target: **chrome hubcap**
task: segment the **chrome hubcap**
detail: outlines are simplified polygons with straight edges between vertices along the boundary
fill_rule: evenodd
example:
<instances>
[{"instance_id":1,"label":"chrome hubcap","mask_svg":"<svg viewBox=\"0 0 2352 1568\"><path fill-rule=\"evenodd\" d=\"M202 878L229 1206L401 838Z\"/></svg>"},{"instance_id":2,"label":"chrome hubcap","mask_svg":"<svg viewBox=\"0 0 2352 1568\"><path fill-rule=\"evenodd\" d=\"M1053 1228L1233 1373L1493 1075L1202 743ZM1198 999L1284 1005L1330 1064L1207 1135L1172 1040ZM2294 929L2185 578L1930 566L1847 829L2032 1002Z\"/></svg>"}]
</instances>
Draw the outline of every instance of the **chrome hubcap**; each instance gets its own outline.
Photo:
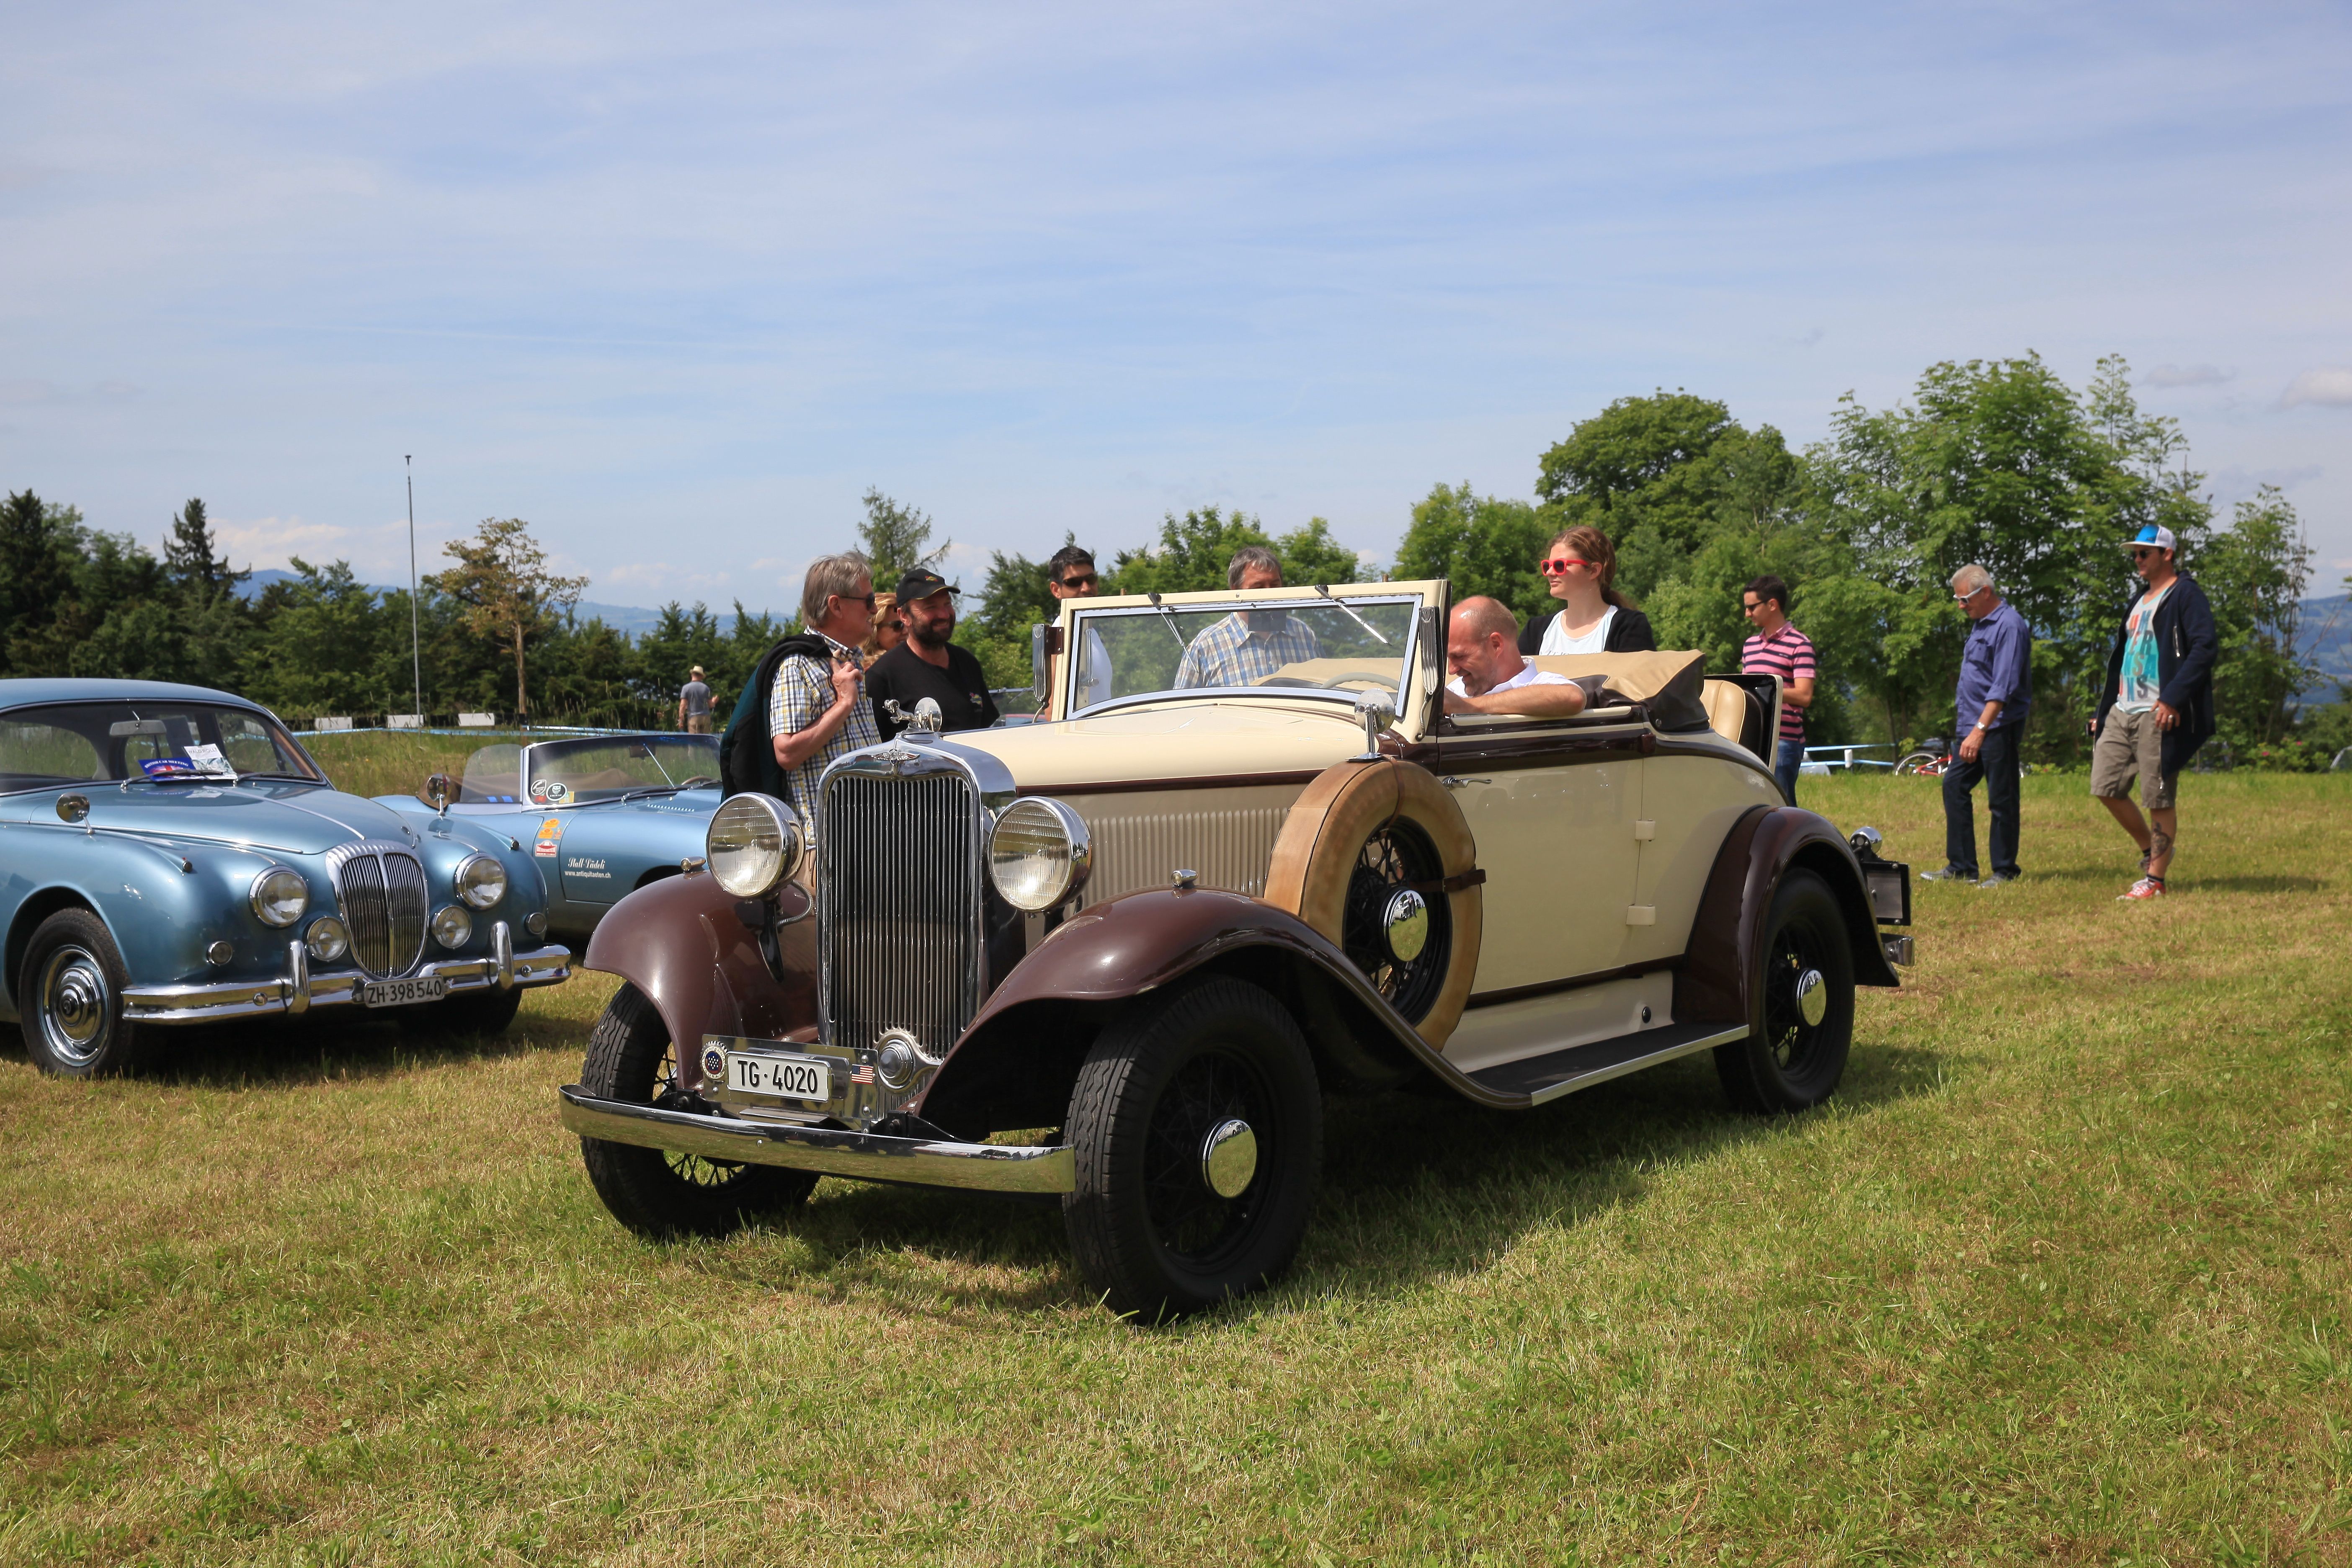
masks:
<instances>
[{"instance_id":1,"label":"chrome hubcap","mask_svg":"<svg viewBox=\"0 0 2352 1568\"><path fill-rule=\"evenodd\" d=\"M1234 1199L1247 1189L1255 1176L1257 1162L1257 1149L1254 1131L1245 1121L1230 1118L1211 1130L1204 1137L1201 1152L1202 1174L1204 1184L1221 1199Z\"/></svg>"},{"instance_id":2,"label":"chrome hubcap","mask_svg":"<svg viewBox=\"0 0 2352 1568\"><path fill-rule=\"evenodd\" d=\"M110 1014L110 994L104 971L94 955L79 947L68 947L52 955L37 994L42 1001L40 1024L45 1042L54 1056L76 1067L88 1064L100 1050Z\"/></svg>"},{"instance_id":3,"label":"chrome hubcap","mask_svg":"<svg viewBox=\"0 0 2352 1568\"><path fill-rule=\"evenodd\" d=\"M1421 955L1427 946L1431 922L1426 902L1418 891L1405 888L1392 894L1383 912L1384 937L1391 953L1400 963L1411 963Z\"/></svg>"},{"instance_id":4,"label":"chrome hubcap","mask_svg":"<svg viewBox=\"0 0 2352 1568\"><path fill-rule=\"evenodd\" d=\"M1829 997L1823 976L1817 969L1808 968L1800 974L1795 983L1795 994L1799 1013L1807 1027L1816 1027L1822 1025L1827 1014Z\"/></svg>"}]
</instances>

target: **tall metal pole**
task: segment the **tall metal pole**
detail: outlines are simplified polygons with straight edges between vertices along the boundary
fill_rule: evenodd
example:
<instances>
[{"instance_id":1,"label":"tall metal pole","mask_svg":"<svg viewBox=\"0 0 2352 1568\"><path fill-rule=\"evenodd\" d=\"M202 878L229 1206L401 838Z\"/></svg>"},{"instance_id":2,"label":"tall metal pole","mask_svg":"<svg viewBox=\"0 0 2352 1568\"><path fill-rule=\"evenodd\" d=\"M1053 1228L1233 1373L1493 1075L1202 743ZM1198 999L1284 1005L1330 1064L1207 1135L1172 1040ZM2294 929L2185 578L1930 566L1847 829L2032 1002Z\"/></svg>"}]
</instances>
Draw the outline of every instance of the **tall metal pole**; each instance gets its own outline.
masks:
<instances>
[{"instance_id":1,"label":"tall metal pole","mask_svg":"<svg viewBox=\"0 0 2352 1568\"><path fill-rule=\"evenodd\" d=\"M417 583L415 558L412 455L404 455L404 461L406 479L411 577L412 646L415 710L420 726L424 724L424 708L421 693L421 647L418 629Z\"/></svg>"}]
</instances>

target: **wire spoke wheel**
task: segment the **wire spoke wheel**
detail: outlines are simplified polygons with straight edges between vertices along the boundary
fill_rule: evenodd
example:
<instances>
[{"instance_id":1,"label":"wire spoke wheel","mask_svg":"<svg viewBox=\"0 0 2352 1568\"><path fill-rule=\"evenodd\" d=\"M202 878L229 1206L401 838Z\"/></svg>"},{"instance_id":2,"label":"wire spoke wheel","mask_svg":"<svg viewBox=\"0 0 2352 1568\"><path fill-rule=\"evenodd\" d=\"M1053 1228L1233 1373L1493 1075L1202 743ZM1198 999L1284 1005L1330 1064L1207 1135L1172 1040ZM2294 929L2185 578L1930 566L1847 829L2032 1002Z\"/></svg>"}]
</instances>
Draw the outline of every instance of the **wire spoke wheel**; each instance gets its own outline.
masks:
<instances>
[{"instance_id":1,"label":"wire spoke wheel","mask_svg":"<svg viewBox=\"0 0 2352 1568\"><path fill-rule=\"evenodd\" d=\"M651 1103L660 1108L709 1115L715 1108L681 1086L675 1042L666 1042L660 1060L656 1068ZM684 1182L700 1188L721 1188L748 1169L739 1163L715 1161L700 1155L666 1150L659 1152L672 1173Z\"/></svg>"},{"instance_id":2,"label":"wire spoke wheel","mask_svg":"<svg viewBox=\"0 0 2352 1568\"><path fill-rule=\"evenodd\" d=\"M1273 1127L1270 1098L1258 1069L1242 1058L1220 1050L1194 1058L1167 1085L1152 1114L1144 1152L1147 1209L1156 1238L1170 1254L1192 1268L1213 1268L1246 1237L1265 1197L1270 1168L1266 1134ZM1251 1127L1257 1141L1258 1168L1248 1186L1233 1198L1221 1197L1202 1178L1202 1149L1213 1131L1235 1118Z\"/></svg>"},{"instance_id":3,"label":"wire spoke wheel","mask_svg":"<svg viewBox=\"0 0 2352 1568\"><path fill-rule=\"evenodd\" d=\"M1825 1101L1841 1081L1851 1047L1853 1016L1853 940L1838 900L1825 882L1810 869L1789 871L1775 889L1750 984L1751 1030L1746 1038L1717 1047L1716 1063L1727 1094L1738 1108L1760 1114L1785 1114Z\"/></svg>"},{"instance_id":4,"label":"wire spoke wheel","mask_svg":"<svg viewBox=\"0 0 2352 1568\"><path fill-rule=\"evenodd\" d=\"M1342 949L1386 1001L1409 1021L1418 1023L1434 1004L1446 978L1452 952L1450 906L1442 889L1444 872L1439 856L1428 838L1412 824L1398 820L1373 833L1363 844L1351 871L1342 917ZM1399 956L1390 931L1391 903L1406 889L1416 893L1426 914L1426 940L1410 958Z\"/></svg>"},{"instance_id":5,"label":"wire spoke wheel","mask_svg":"<svg viewBox=\"0 0 2352 1568\"><path fill-rule=\"evenodd\" d=\"M1813 1055L1819 1050L1823 1032L1822 1026L1806 1021L1802 991L1810 975L1814 984L1821 984L1821 956L1808 931L1801 926L1782 926L1766 960L1765 1019L1765 1048L1770 1051L1775 1066L1785 1075L1803 1076Z\"/></svg>"}]
</instances>

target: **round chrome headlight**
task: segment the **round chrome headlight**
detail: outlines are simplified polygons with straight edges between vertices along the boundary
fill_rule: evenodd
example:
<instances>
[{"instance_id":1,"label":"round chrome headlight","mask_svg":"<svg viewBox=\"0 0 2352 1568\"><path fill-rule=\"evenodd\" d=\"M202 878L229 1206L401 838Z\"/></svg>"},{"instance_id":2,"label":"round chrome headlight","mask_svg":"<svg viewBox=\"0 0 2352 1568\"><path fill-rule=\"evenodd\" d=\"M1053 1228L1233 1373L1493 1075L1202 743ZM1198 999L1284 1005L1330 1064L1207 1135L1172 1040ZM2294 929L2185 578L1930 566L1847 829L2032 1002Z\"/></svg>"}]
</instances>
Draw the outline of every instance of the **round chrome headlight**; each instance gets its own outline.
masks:
<instances>
[{"instance_id":1,"label":"round chrome headlight","mask_svg":"<svg viewBox=\"0 0 2352 1568\"><path fill-rule=\"evenodd\" d=\"M999 816L990 843L990 873L999 894L1016 909L1034 913L1059 907L1081 889L1091 866L1091 845L1087 826L1076 812L1057 799L1032 796L1016 800Z\"/></svg>"},{"instance_id":2,"label":"round chrome headlight","mask_svg":"<svg viewBox=\"0 0 2352 1568\"><path fill-rule=\"evenodd\" d=\"M433 918L430 926L435 938L445 949L455 950L465 945L472 934L472 918L461 905L444 906Z\"/></svg>"},{"instance_id":3,"label":"round chrome headlight","mask_svg":"<svg viewBox=\"0 0 2352 1568\"><path fill-rule=\"evenodd\" d=\"M248 903L257 918L268 926L283 928L297 922L306 911L310 895L306 880L298 873L280 865L265 869L252 880Z\"/></svg>"},{"instance_id":4,"label":"round chrome headlight","mask_svg":"<svg viewBox=\"0 0 2352 1568\"><path fill-rule=\"evenodd\" d=\"M311 958L321 963L331 963L341 958L350 950L349 930L337 916L323 915L310 924L305 941Z\"/></svg>"},{"instance_id":5,"label":"round chrome headlight","mask_svg":"<svg viewBox=\"0 0 2352 1568\"><path fill-rule=\"evenodd\" d=\"M454 877L454 890L465 903L477 910L487 910L499 902L507 890L508 879L504 867L492 857L478 852L469 856L457 866Z\"/></svg>"},{"instance_id":6,"label":"round chrome headlight","mask_svg":"<svg viewBox=\"0 0 2352 1568\"><path fill-rule=\"evenodd\" d=\"M706 834L706 861L712 875L730 896L746 900L763 898L773 891L795 868L803 853L803 838L798 818L790 806L769 795L749 792L731 796L715 812Z\"/></svg>"}]
</instances>

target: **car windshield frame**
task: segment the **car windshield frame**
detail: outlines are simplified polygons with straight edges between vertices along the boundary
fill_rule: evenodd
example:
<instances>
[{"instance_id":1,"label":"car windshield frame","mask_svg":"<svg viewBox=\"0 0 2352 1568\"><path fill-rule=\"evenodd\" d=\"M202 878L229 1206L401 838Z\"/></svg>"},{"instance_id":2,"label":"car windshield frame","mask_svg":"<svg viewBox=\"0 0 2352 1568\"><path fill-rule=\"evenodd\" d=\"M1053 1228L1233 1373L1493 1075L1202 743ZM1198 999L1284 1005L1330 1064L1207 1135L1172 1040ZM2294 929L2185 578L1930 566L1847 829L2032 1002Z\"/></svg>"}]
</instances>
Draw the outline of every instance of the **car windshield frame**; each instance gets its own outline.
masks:
<instances>
[{"instance_id":1,"label":"car windshield frame","mask_svg":"<svg viewBox=\"0 0 2352 1568\"><path fill-rule=\"evenodd\" d=\"M142 698L85 699L26 704L0 711L0 795L69 787L137 783L221 785L248 777L332 787L328 775L274 716L257 707L210 699ZM72 736L87 748L88 763L100 771L79 774L19 769L19 750L37 743L17 732L36 726ZM207 773L186 753L190 744L219 747L229 771ZM261 761L246 749L256 744L255 729L270 747L272 767L241 767L239 761ZM247 731L224 738L223 716L248 721ZM150 773L141 763L174 761L185 770ZM61 724L53 721L67 714L82 717L80 724ZM159 724L163 730L125 728Z\"/></svg>"},{"instance_id":2,"label":"car windshield frame","mask_svg":"<svg viewBox=\"0 0 2352 1568\"><path fill-rule=\"evenodd\" d=\"M1381 584L1328 589L1292 588L1202 594L1126 596L1110 601L1066 600L1065 647L1078 649L1080 657L1064 659L1056 678L1065 717L1075 721L1132 706L1174 700L1319 700L1351 706L1367 690L1387 694L1402 718L1413 695L1413 672L1425 655L1420 644L1429 596L1419 585ZM1176 684L1202 635L1237 615L1260 616L1269 609L1285 613L1286 624L1303 624L1310 633L1309 645L1286 650L1306 655L1241 684ZM1166 684L1144 684L1082 706L1079 694L1090 681L1085 665L1089 636L1098 637L1116 626L1116 641L1142 638L1156 666L1174 661ZM1104 644L1116 669L1119 654ZM1324 650L1326 636L1338 651Z\"/></svg>"}]
</instances>

